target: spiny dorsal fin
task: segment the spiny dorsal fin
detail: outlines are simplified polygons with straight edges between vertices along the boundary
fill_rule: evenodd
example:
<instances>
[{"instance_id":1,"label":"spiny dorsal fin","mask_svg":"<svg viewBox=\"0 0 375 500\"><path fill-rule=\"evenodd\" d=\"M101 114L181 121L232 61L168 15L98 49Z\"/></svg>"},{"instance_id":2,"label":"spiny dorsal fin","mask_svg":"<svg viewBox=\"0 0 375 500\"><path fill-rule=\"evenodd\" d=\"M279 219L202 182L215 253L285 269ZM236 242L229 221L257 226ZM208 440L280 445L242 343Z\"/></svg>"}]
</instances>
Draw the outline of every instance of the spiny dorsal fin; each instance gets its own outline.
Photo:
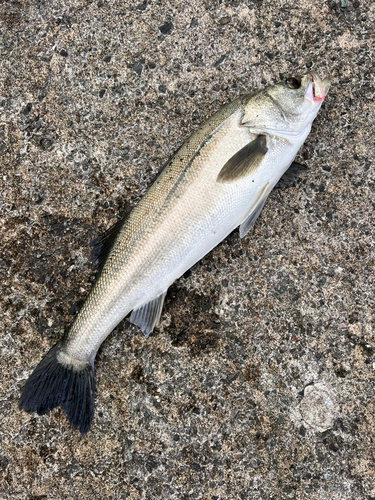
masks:
<instances>
[{"instance_id":1,"label":"spiny dorsal fin","mask_svg":"<svg viewBox=\"0 0 375 500\"><path fill-rule=\"evenodd\" d=\"M93 247L91 252L92 264L92 268L100 272L101 271L110 252L113 247L115 241L117 236L121 230L127 218L127 214L126 216L119 220L99 237L92 241L91 246Z\"/></svg>"},{"instance_id":2,"label":"spiny dorsal fin","mask_svg":"<svg viewBox=\"0 0 375 500\"><path fill-rule=\"evenodd\" d=\"M288 169L283 175L278 182L275 187L277 188L288 187L292 186L301 176L301 173L309 169L308 168L308 167L304 165L294 162L292 162Z\"/></svg>"},{"instance_id":3,"label":"spiny dorsal fin","mask_svg":"<svg viewBox=\"0 0 375 500\"><path fill-rule=\"evenodd\" d=\"M159 321L161 314L165 297L167 292L163 292L163 293L148 303L133 311L130 317L130 322L138 326L142 331L146 338L151 334L155 326Z\"/></svg>"},{"instance_id":4,"label":"spiny dorsal fin","mask_svg":"<svg viewBox=\"0 0 375 500\"><path fill-rule=\"evenodd\" d=\"M248 175L257 169L268 150L266 144L266 136L260 135L244 147L228 160L226 164L222 168L217 178L217 182L227 183L236 181Z\"/></svg>"}]
</instances>

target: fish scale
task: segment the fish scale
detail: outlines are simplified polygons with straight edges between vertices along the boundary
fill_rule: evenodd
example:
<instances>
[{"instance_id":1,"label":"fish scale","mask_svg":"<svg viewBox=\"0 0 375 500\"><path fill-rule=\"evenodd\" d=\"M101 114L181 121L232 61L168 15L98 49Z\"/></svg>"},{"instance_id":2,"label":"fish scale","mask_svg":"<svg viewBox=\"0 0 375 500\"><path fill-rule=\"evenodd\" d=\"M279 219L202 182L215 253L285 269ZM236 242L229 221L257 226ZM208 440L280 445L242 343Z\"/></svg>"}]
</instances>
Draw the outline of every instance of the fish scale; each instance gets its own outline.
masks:
<instances>
[{"instance_id":1,"label":"fish scale","mask_svg":"<svg viewBox=\"0 0 375 500\"><path fill-rule=\"evenodd\" d=\"M42 414L57 406L61 407L74 427L85 433L90 425L94 409L94 358L101 344L120 321L131 312L130 321L139 326L147 337L159 320L168 287L227 236L232 230L239 226L241 238L247 233L260 213L270 192L290 165L309 132L313 121L329 87L329 78L322 81L312 72L304 76L293 78L255 94L240 97L217 112L185 142L157 177L143 198L122 223L99 238L95 252L101 266L99 277L67 335L56 344L36 368L26 383L19 404L20 408Z\"/></svg>"}]
</instances>

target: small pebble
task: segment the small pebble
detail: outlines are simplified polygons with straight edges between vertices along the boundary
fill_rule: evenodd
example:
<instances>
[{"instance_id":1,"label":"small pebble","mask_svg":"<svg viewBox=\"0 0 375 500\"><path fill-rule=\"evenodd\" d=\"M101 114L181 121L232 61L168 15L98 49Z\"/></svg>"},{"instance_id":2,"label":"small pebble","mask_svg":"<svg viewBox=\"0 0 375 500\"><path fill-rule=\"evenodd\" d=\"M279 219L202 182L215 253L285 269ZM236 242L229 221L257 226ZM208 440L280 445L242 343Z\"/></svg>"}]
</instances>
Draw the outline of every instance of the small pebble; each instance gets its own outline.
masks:
<instances>
[{"instance_id":1,"label":"small pebble","mask_svg":"<svg viewBox=\"0 0 375 500\"><path fill-rule=\"evenodd\" d=\"M301 415L306 424L307 424L312 428L320 432L324 432L332 427L339 410L338 406L335 400L334 395L330 389L322 383L318 382L318 383L306 387L304 391L304 396L300 404Z\"/></svg>"},{"instance_id":2,"label":"small pebble","mask_svg":"<svg viewBox=\"0 0 375 500\"><path fill-rule=\"evenodd\" d=\"M165 35L170 34L173 29L173 23L169 22L167 22L160 26L159 27L159 31L163 34Z\"/></svg>"}]
</instances>

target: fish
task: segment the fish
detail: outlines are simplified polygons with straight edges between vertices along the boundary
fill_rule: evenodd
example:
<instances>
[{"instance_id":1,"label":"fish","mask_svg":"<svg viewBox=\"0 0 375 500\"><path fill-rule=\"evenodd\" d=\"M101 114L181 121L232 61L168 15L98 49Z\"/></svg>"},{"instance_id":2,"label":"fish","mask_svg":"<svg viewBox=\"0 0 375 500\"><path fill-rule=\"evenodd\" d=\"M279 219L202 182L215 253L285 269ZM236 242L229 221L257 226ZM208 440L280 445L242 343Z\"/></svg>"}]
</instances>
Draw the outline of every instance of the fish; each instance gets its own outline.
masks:
<instances>
[{"instance_id":1,"label":"fish","mask_svg":"<svg viewBox=\"0 0 375 500\"><path fill-rule=\"evenodd\" d=\"M321 79L313 70L304 75L292 77L252 94L243 95L221 108L188 138L162 169L140 201L125 218L117 223L94 242L93 261L99 272L95 283L71 327L36 367L26 382L19 403L19 409L31 413L45 414L59 405L74 429L78 429L83 436L89 430L94 412L94 360L99 347L120 321L130 314L130 322L138 326L147 338L160 319L165 297L169 286L238 227L241 239L245 237L259 216L270 193L285 173L287 178L283 185L289 185L296 169L293 160L310 132L312 124L330 87L330 77Z\"/></svg>"}]
</instances>

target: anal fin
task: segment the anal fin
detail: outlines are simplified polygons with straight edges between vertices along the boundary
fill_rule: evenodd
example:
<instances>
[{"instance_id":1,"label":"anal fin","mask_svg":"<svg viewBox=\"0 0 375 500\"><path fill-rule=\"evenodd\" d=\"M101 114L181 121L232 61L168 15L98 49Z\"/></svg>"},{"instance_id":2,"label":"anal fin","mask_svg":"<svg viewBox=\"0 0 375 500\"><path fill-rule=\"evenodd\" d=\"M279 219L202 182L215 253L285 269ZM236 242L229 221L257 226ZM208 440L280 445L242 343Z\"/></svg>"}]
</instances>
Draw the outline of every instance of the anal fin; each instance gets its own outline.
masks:
<instances>
[{"instance_id":1,"label":"anal fin","mask_svg":"<svg viewBox=\"0 0 375 500\"><path fill-rule=\"evenodd\" d=\"M166 291L151 301L137 309L132 311L130 318L130 322L134 324L139 327L142 331L146 338L151 334L156 324L159 322L163 306L164 301L167 291Z\"/></svg>"}]
</instances>

